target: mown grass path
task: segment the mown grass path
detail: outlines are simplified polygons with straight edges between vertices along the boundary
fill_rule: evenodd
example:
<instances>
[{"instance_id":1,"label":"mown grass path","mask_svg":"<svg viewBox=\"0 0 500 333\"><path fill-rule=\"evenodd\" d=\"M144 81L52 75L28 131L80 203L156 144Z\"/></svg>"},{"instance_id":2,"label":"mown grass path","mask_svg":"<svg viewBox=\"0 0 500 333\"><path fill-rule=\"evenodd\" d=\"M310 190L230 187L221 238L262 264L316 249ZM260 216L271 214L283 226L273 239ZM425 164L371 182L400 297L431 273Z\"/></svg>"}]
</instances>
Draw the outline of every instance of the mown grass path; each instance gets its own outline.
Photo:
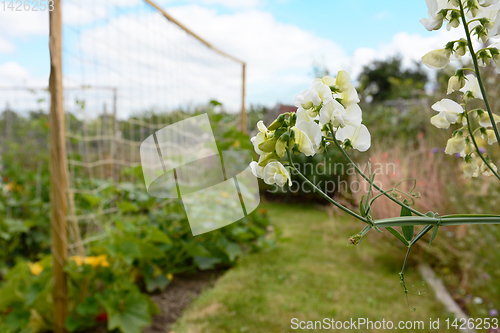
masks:
<instances>
[{"instance_id":1,"label":"mown grass path","mask_svg":"<svg viewBox=\"0 0 500 333\"><path fill-rule=\"evenodd\" d=\"M359 247L347 246L349 236L362 229L363 225L343 217L332 218L324 211L312 206L273 204L266 204L261 207L267 209L271 219L283 232L283 240L276 249L244 257L235 268L231 269L218 281L213 289L205 291L188 309L172 330L176 333L212 332L298 332L290 327L292 318L307 321L322 321L324 317L342 321L354 318L366 318L372 321L390 320L396 325L401 321L423 321L425 329L397 330L407 332L429 332L429 318L440 319L441 329L432 332L447 332L444 322L447 316L440 303L436 301L433 294L418 297L410 296L410 305L418 310L412 312L408 307L398 275L405 251L395 251L393 246L381 251L382 246L375 247L365 239ZM411 266L406 273L407 283L418 285L423 280ZM349 332L381 332L386 331L357 326Z\"/></svg>"}]
</instances>

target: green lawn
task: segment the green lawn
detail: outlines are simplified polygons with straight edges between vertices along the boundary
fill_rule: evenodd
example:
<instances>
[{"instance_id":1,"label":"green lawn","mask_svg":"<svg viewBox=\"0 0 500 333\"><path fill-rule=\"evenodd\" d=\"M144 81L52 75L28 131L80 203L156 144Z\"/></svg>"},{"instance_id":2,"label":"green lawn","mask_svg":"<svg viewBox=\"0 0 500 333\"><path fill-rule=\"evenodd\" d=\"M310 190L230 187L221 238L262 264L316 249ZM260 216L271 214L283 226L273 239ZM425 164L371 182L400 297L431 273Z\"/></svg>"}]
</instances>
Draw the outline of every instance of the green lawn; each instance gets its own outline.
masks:
<instances>
[{"instance_id":1,"label":"green lawn","mask_svg":"<svg viewBox=\"0 0 500 333\"><path fill-rule=\"evenodd\" d=\"M349 236L360 231L364 225L344 217L330 218L327 213L313 206L267 204L260 206L267 209L274 224L283 230L283 238L276 250L245 256L236 267L230 270L218 281L213 289L205 291L188 309L173 329L174 333L216 332L296 332L291 327L292 318L307 321L322 321L324 317L344 321L353 318L367 318L372 321L391 320L396 326L399 321L424 321L425 330L402 330L424 332L429 331L429 318L441 318L441 331L446 332L443 321L448 317L440 303L436 302L433 294L410 297L410 305L418 310L412 312L408 307L398 275L405 251L394 251L394 247L389 247L382 254L379 246L375 247L365 240L359 247L347 246ZM405 274L408 283L419 284L421 279L417 272L410 267ZM360 328L349 331L380 332L385 330Z\"/></svg>"}]
</instances>

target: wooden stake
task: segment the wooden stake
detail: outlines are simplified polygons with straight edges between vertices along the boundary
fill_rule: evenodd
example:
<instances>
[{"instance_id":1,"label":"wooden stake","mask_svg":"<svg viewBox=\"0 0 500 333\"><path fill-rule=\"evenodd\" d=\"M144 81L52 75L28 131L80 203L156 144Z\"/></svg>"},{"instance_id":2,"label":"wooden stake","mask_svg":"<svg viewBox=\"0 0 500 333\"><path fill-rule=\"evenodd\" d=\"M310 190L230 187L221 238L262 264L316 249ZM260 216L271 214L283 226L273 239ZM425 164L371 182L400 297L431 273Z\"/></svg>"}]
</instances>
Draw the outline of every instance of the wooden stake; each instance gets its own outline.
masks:
<instances>
[{"instance_id":1,"label":"wooden stake","mask_svg":"<svg viewBox=\"0 0 500 333\"><path fill-rule=\"evenodd\" d=\"M67 211L67 192L68 182L65 137L63 94L62 69L62 27L61 0L54 0L54 10L49 13L50 28L49 43L51 66L49 82L49 88L51 95L50 120L50 177L51 189L50 193L51 205L51 228L53 263L54 291L54 333L66 333L64 326L68 311L68 302L66 274L63 269L67 259L67 223L66 219Z\"/></svg>"},{"instance_id":2,"label":"wooden stake","mask_svg":"<svg viewBox=\"0 0 500 333\"><path fill-rule=\"evenodd\" d=\"M247 116L245 107L246 89L246 63L243 63L242 68L242 95L241 116L241 131L246 134L247 132Z\"/></svg>"}]
</instances>

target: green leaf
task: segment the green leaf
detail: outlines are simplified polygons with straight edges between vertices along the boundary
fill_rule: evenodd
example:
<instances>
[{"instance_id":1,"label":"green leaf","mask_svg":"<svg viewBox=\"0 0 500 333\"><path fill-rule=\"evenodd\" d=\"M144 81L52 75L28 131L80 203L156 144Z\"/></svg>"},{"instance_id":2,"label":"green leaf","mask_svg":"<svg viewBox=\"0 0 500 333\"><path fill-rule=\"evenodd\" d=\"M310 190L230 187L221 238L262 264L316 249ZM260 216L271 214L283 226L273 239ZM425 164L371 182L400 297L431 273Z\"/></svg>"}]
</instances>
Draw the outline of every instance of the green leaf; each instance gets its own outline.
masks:
<instances>
[{"instance_id":1,"label":"green leaf","mask_svg":"<svg viewBox=\"0 0 500 333\"><path fill-rule=\"evenodd\" d=\"M27 290L25 295L25 299L26 305L31 306L35 301L39 295L43 290L45 287L45 285L41 285L40 283L33 283Z\"/></svg>"},{"instance_id":2,"label":"green leaf","mask_svg":"<svg viewBox=\"0 0 500 333\"><path fill-rule=\"evenodd\" d=\"M402 230L404 237L407 241L411 241L413 239L414 233L414 226L412 225L408 226L402 226ZM405 207L401 207L401 211L400 216L412 216L412 214L410 210ZM406 199L403 201L407 206L408 204L408 203Z\"/></svg>"},{"instance_id":3,"label":"green leaf","mask_svg":"<svg viewBox=\"0 0 500 333\"><path fill-rule=\"evenodd\" d=\"M387 227L386 229L397 238L407 246L409 246L409 244L408 242L398 231L391 227Z\"/></svg>"},{"instance_id":4,"label":"green leaf","mask_svg":"<svg viewBox=\"0 0 500 333\"><path fill-rule=\"evenodd\" d=\"M77 330L79 327L81 323L80 324L80 319L75 317L67 317L65 321L65 327L69 332L73 332Z\"/></svg>"},{"instance_id":5,"label":"green leaf","mask_svg":"<svg viewBox=\"0 0 500 333\"><path fill-rule=\"evenodd\" d=\"M124 213L133 212L138 212L139 210L138 206L135 204L129 201L120 201L122 202L118 202L117 205L120 210L120 212Z\"/></svg>"},{"instance_id":6,"label":"green leaf","mask_svg":"<svg viewBox=\"0 0 500 333\"><path fill-rule=\"evenodd\" d=\"M151 323L151 317L149 311L149 305L146 296L142 295L137 291L131 291L122 299L118 298L118 296L108 293L100 299L106 309L108 316L108 330L118 329L123 333L140 333L144 327ZM110 297L105 297L109 295Z\"/></svg>"},{"instance_id":7,"label":"green leaf","mask_svg":"<svg viewBox=\"0 0 500 333\"><path fill-rule=\"evenodd\" d=\"M138 244L130 241L125 241L121 246L121 253L128 264L131 264L135 258L140 258L141 256L141 252L139 247Z\"/></svg>"},{"instance_id":8,"label":"green leaf","mask_svg":"<svg viewBox=\"0 0 500 333\"><path fill-rule=\"evenodd\" d=\"M79 315L84 316L95 316L99 314L99 305L97 299L91 296L88 296L83 303L77 305L76 307L76 311Z\"/></svg>"},{"instance_id":9,"label":"green leaf","mask_svg":"<svg viewBox=\"0 0 500 333\"><path fill-rule=\"evenodd\" d=\"M225 245L224 247L225 251L228 256L230 261L232 262L233 261L238 257L242 255L242 251L240 245L236 243L228 241Z\"/></svg>"},{"instance_id":10,"label":"green leaf","mask_svg":"<svg viewBox=\"0 0 500 333\"><path fill-rule=\"evenodd\" d=\"M439 227L440 226L435 226L433 232L431 236L431 238L429 242L429 246L430 246L432 242L437 235Z\"/></svg>"},{"instance_id":11,"label":"green leaf","mask_svg":"<svg viewBox=\"0 0 500 333\"><path fill-rule=\"evenodd\" d=\"M159 275L155 277L149 276L145 276L145 282L147 291L151 293L152 292L158 289L162 291L169 285L171 281L168 279L166 275Z\"/></svg>"},{"instance_id":12,"label":"green leaf","mask_svg":"<svg viewBox=\"0 0 500 333\"><path fill-rule=\"evenodd\" d=\"M91 207L95 207L100 203L101 199L100 197L88 194L83 194L83 198L88 202Z\"/></svg>"},{"instance_id":13,"label":"green leaf","mask_svg":"<svg viewBox=\"0 0 500 333\"><path fill-rule=\"evenodd\" d=\"M139 243L139 247L141 254L141 258L144 259L151 259L153 260L163 258L166 254L158 248L158 247L151 243L146 241L144 241Z\"/></svg>"},{"instance_id":14,"label":"green leaf","mask_svg":"<svg viewBox=\"0 0 500 333\"><path fill-rule=\"evenodd\" d=\"M155 227L151 227L150 229L150 233L149 240L153 242L168 244L172 244L172 241L169 236L159 229Z\"/></svg>"},{"instance_id":15,"label":"green leaf","mask_svg":"<svg viewBox=\"0 0 500 333\"><path fill-rule=\"evenodd\" d=\"M24 310L20 309L15 309L5 318L4 325L7 327L13 332L14 332L19 329L26 327L29 321L31 315L29 311Z\"/></svg>"},{"instance_id":16,"label":"green leaf","mask_svg":"<svg viewBox=\"0 0 500 333\"><path fill-rule=\"evenodd\" d=\"M364 194L361 198L359 205L359 210L362 217L366 217L366 214L364 202L363 203L365 195Z\"/></svg>"},{"instance_id":17,"label":"green leaf","mask_svg":"<svg viewBox=\"0 0 500 333\"><path fill-rule=\"evenodd\" d=\"M221 262L222 261L218 258L210 257L204 257L194 256L194 258L193 258L198 267L202 270L210 269L214 268L215 265Z\"/></svg>"}]
</instances>

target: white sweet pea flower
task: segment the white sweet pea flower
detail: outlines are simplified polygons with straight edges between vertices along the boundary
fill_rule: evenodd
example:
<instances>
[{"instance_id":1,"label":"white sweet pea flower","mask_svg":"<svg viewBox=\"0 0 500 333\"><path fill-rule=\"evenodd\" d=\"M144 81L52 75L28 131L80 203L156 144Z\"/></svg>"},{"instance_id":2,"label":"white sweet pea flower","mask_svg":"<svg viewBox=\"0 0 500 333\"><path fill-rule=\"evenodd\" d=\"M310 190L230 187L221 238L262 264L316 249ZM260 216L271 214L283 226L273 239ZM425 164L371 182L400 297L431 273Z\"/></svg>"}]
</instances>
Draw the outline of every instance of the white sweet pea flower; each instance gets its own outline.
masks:
<instances>
[{"instance_id":1,"label":"white sweet pea flower","mask_svg":"<svg viewBox=\"0 0 500 333\"><path fill-rule=\"evenodd\" d=\"M262 120L260 120L257 124L257 128L258 128L260 132L265 134L269 133L268 129L267 128L264 124Z\"/></svg>"},{"instance_id":2,"label":"white sweet pea flower","mask_svg":"<svg viewBox=\"0 0 500 333\"><path fill-rule=\"evenodd\" d=\"M336 100L332 100L321 108L319 121L324 124L331 123L335 128L340 127L344 127L347 121L350 121L349 116L344 107Z\"/></svg>"},{"instance_id":3,"label":"white sweet pea flower","mask_svg":"<svg viewBox=\"0 0 500 333\"><path fill-rule=\"evenodd\" d=\"M500 0L479 0L479 4L484 7L487 7L494 4L497 4Z\"/></svg>"},{"instance_id":4,"label":"white sweet pea flower","mask_svg":"<svg viewBox=\"0 0 500 333\"><path fill-rule=\"evenodd\" d=\"M328 76L326 76L320 79L316 79L314 82L319 80L323 82L323 84L327 85L328 86L335 86L336 82L336 79L334 77Z\"/></svg>"},{"instance_id":5,"label":"white sweet pea flower","mask_svg":"<svg viewBox=\"0 0 500 333\"><path fill-rule=\"evenodd\" d=\"M258 163L254 161L253 160L250 164L250 166L251 170L255 177L260 178L262 179L264 175L264 167L258 165Z\"/></svg>"},{"instance_id":6,"label":"white sweet pea flower","mask_svg":"<svg viewBox=\"0 0 500 333\"><path fill-rule=\"evenodd\" d=\"M360 126L362 121L362 111L358 104L353 104L346 107L346 112L349 118L345 120L346 124L349 125L356 127Z\"/></svg>"},{"instance_id":7,"label":"white sweet pea flower","mask_svg":"<svg viewBox=\"0 0 500 333\"><path fill-rule=\"evenodd\" d=\"M429 31L435 30L439 30L442 26L444 17L440 14L438 14L438 4L436 0L426 0L428 11L429 18L424 18L420 20L420 21L425 28Z\"/></svg>"},{"instance_id":8,"label":"white sweet pea flower","mask_svg":"<svg viewBox=\"0 0 500 333\"><path fill-rule=\"evenodd\" d=\"M466 83L466 81L464 77L459 77L455 75L453 76L451 76L448 82L447 93L448 94L450 94L461 89Z\"/></svg>"},{"instance_id":9,"label":"white sweet pea flower","mask_svg":"<svg viewBox=\"0 0 500 333\"><path fill-rule=\"evenodd\" d=\"M318 94L310 89L305 89L299 94L295 96L294 101L294 105L298 107L300 107L304 109L309 109L316 105L318 105L321 103L321 99L320 99Z\"/></svg>"},{"instance_id":10,"label":"white sweet pea flower","mask_svg":"<svg viewBox=\"0 0 500 333\"><path fill-rule=\"evenodd\" d=\"M350 76L346 71L340 70L337 74L336 79L330 76L326 76L321 79L317 79L312 83L322 82L323 84L336 89L336 93L332 97L341 99L343 105L346 107L350 105L355 104L360 102L359 96L354 86L352 85Z\"/></svg>"},{"instance_id":11,"label":"white sweet pea flower","mask_svg":"<svg viewBox=\"0 0 500 333\"><path fill-rule=\"evenodd\" d=\"M320 99L323 104L327 103L332 100L333 100L333 96L330 87L322 81L318 81L313 81L313 82L311 86L311 90L316 91ZM317 106L321 103L314 105Z\"/></svg>"},{"instance_id":12,"label":"white sweet pea flower","mask_svg":"<svg viewBox=\"0 0 500 333\"><path fill-rule=\"evenodd\" d=\"M275 184L281 187L285 185L288 181L289 186L292 186L291 178L289 173L283 165L279 161L274 161L266 165L263 171L263 178L265 183L269 185Z\"/></svg>"},{"instance_id":13,"label":"white sweet pea flower","mask_svg":"<svg viewBox=\"0 0 500 333\"><path fill-rule=\"evenodd\" d=\"M344 142L349 139L353 148L361 152L367 151L371 145L371 136L366 126L363 125L356 127L348 125L343 128L340 128L336 133L335 138L340 141Z\"/></svg>"},{"instance_id":14,"label":"white sweet pea flower","mask_svg":"<svg viewBox=\"0 0 500 333\"><path fill-rule=\"evenodd\" d=\"M294 133L294 143L298 145L300 151L306 155L307 156L313 156L316 152L313 142L301 129L295 126L291 128ZM304 123L303 123L299 125L306 124Z\"/></svg>"},{"instance_id":15,"label":"white sweet pea flower","mask_svg":"<svg viewBox=\"0 0 500 333\"><path fill-rule=\"evenodd\" d=\"M259 129L259 133L255 136L250 139L254 147L255 152L259 155L262 155L266 153L264 152L258 148L261 143L265 141L267 137L270 132L267 129L262 120L257 123L257 128Z\"/></svg>"},{"instance_id":16,"label":"white sweet pea flower","mask_svg":"<svg viewBox=\"0 0 500 333\"><path fill-rule=\"evenodd\" d=\"M360 102L359 96L356 90L352 84L350 75L344 70L340 70L337 74L335 81L335 88L341 92L334 95L335 98L339 98L342 100L342 104L346 107Z\"/></svg>"},{"instance_id":17,"label":"white sweet pea flower","mask_svg":"<svg viewBox=\"0 0 500 333\"><path fill-rule=\"evenodd\" d=\"M254 147L255 152L259 155L265 154L265 152L264 152L258 148L260 144L266 140L266 136L264 133L260 132L255 136L250 139L250 140Z\"/></svg>"},{"instance_id":18,"label":"white sweet pea flower","mask_svg":"<svg viewBox=\"0 0 500 333\"><path fill-rule=\"evenodd\" d=\"M299 107L296 112L297 117L296 121L296 125L297 125L303 122L310 122L318 118L317 116L312 117L309 112L301 107Z\"/></svg>"},{"instance_id":19,"label":"white sweet pea flower","mask_svg":"<svg viewBox=\"0 0 500 333\"><path fill-rule=\"evenodd\" d=\"M443 68L449 64L450 60L451 50L447 49L437 49L439 50L434 50L429 52L422 57L422 60L425 65L430 68L435 69L439 69Z\"/></svg>"},{"instance_id":20,"label":"white sweet pea flower","mask_svg":"<svg viewBox=\"0 0 500 333\"><path fill-rule=\"evenodd\" d=\"M439 128L445 129L449 128L450 124L456 123L458 119L458 115L464 111L461 105L452 100L448 99L442 99L441 101L437 102L430 107L440 113L435 116L431 117L430 122L435 126Z\"/></svg>"},{"instance_id":21,"label":"white sweet pea flower","mask_svg":"<svg viewBox=\"0 0 500 333\"><path fill-rule=\"evenodd\" d=\"M496 66L497 70L497 73L500 69L500 44L498 41L488 46L489 49L490 47L490 54L492 55L492 59ZM492 47L493 49L493 50L491 49Z\"/></svg>"},{"instance_id":22,"label":"white sweet pea flower","mask_svg":"<svg viewBox=\"0 0 500 333\"><path fill-rule=\"evenodd\" d=\"M489 177L489 176L493 176L494 174L487 165L483 162L482 161L479 172L484 176ZM493 170L496 172L498 171L497 166L490 162L490 164Z\"/></svg>"},{"instance_id":23,"label":"white sweet pea flower","mask_svg":"<svg viewBox=\"0 0 500 333\"><path fill-rule=\"evenodd\" d=\"M486 131L486 135L482 134L481 135L481 136L484 140L488 142L489 145L491 145L497 142L496 136L494 132L494 130L489 129L487 130Z\"/></svg>"},{"instance_id":24,"label":"white sweet pea flower","mask_svg":"<svg viewBox=\"0 0 500 333\"><path fill-rule=\"evenodd\" d=\"M466 178L468 178L477 177L478 173L478 167L474 159L471 158L463 164L462 168Z\"/></svg>"},{"instance_id":25,"label":"white sweet pea flower","mask_svg":"<svg viewBox=\"0 0 500 333\"><path fill-rule=\"evenodd\" d=\"M447 143L445 151L446 154L453 155L457 153L462 153L465 149L466 144L465 142L465 138L461 135L456 135L448 140Z\"/></svg>"},{"instance_id":26,"label":"white sweet pea flower","mask_svg":"<svg viewBox=\"0 0 500 333\"><path fill-rule=\"evenodd\" d=\"M308 137L312 144L315 153L320 153L321 151L320 147L322 139L322 136L321 129L320 125L313 121L309 122L303 122L295 126L300 130Z\"/></svg>"},{"instance_id":27,"label":"white sweet pea flower","mask_svg":"<svg viewBox=\"0 0 500 333\"><path fill-rule=\"evenodd\" d=\"M492 127L492 124L490 120L489 116L487 112L483 112L479 118L479 124L480 126L488 128L488 127ZM493 114L493 118L495 122L495 124L498 124L500 121L500 116Z\"/></svg>"},{"instance_id":28,"label":"white sweet pea flower","mask_svg":"<svg viewBox=\"0 0 500 333\"><path fill-rule=\"evenodd\" d=\"M466 77L466 81L465 85L459 90L463 93L466 93L467 91L471 91L474 98L483 99L477 78L472 74L467 74Z\"/></svg>"},{"instance_id":29,"label":"white sweet pea flower","mask_svg":"<svg viewBox=\"0 0 500 333\"><path fill-rule=\"evenodd\" d=\"M313 81L310 88L302 91L301 93L295 96L294 101L294 105L303 109L308 110L312 108L328 102L333 100L332 92L329 86L325 84L322 80L317 79Z\"/></svg>"},{"instance_id":30,"label":"white sweet pea flower","mask_svg":"<svg viewBox=\"0 0 500 333\"><path fill-rule=\"evenodd\" d=\"M460 152L460 156L463 157L464 157L469 154L471 154L474 150L475 152L475 148L473 144L469 142L466 142L465 145L464 149Z\"/></svg>"}]
</instances>

